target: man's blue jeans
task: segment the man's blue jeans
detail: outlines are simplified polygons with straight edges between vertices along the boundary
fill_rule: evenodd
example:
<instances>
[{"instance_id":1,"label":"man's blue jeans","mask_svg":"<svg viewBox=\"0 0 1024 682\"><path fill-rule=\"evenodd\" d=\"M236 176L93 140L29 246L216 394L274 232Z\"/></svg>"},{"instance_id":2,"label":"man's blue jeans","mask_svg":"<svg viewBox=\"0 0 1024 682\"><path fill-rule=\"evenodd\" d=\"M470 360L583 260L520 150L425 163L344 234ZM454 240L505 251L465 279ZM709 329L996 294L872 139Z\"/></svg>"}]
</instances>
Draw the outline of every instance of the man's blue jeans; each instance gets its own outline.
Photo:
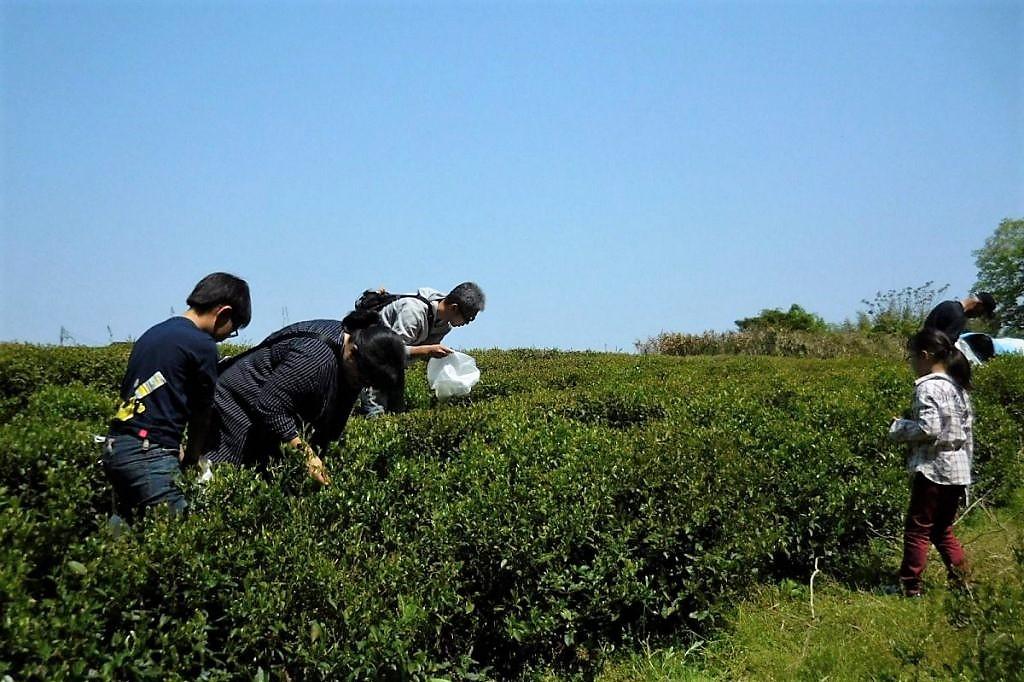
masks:
<instances>
[{"instance_id":1,"label":"man's blue jeans","mask_svg":"<svg viewBox=\"0 0 1024 682\"><path fill-rule=\"evenodd\" d=\"M130 522L142 514L147 507L166 503L174 514L184 514L188 505L176 480L181 474L178 448L162 448L130 435L116 435L108 438L104 450L102 460L104 470L115 491L116 509L118 515Z\"/></svg>"}]
</instances>

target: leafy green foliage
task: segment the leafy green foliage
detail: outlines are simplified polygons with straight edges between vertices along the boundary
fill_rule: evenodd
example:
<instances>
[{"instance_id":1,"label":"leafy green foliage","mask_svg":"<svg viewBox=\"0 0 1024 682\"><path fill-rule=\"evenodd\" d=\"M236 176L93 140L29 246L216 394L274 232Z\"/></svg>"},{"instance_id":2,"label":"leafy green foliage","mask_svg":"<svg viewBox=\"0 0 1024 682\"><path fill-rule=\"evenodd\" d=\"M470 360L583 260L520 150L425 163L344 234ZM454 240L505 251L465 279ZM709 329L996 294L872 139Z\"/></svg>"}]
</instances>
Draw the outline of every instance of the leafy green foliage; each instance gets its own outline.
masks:
<instances>
[{"instance_id":1,"label":"leafy green foliage","mask_svg":"<svg viewBox=\"0 0 1024 682\"><path fill-rule=\"evenodd\" d=\"M1008 680L1019 679L1024 669L1024 548L1018 546L1011 549L1015 559L1015 569L1010 580L978 585L972 593L955 595L949 602L949 611L954 621L967 625L973 635L971 644L960 660L960 667L970 678L988 680Z\"/></svg>"},{"instance_id":2,"label":"leafy green foliage","mask_svg":"<svg viewBox=\"0 0 1024 682\"><path fill-rule=\"evenodd\" d=\"M997 302L997 317L1002 325L1002 334L1014 336L1024 334L1024 219L1004 219L982 248L974 252L978 274L975 291L987 291L993 294Z\"/></svg>"},{"instance_id":3,"label":"leafy green foliage","mask_svg":"<svg viewBox=\"0 0 1024 682\"><path fill-rule=\"evenodd\" d=\"M0 424L25 407L30 396L46 386L78 384L95 387L105 391L115 391L123 375L131 347L125 344L117 344L102 348L36 346L28 344L0 343Z\"/></svg>"},{"instance_id":4,"label":"leafy green foliage","mask_svg":"<svg viewBox=\"0 0 1024 682\"><path fill-rule=\"evenodd\" d=\"M800 305L793 303L787 312L780 309L765 309L757 316L738 320L734 323L740 331L750 331L758 329L769 329L811 332L825 332L828 327L825 321L819 316L805 310Z\"/></svg>"},{"instance_id":5,"label":"leafy green foliage","mask_svg":"<svg viewBox=\"0 0 1024 682\"><path fill-rule=\"evenodd\" d=\"M0 434L0 674L21 678L290 679L354 679L505 678L543 662L589 671L607 647L682 628L704 633L720 624L730 603L763 579L805 581L817 557L836 575L850 574L877 533L897 533L906 501L903 451L884 439L889 417L907 405L912 389L907 371L891 360L864 358L828 362L771 358L683 358L541 351L485 352L476 356L484 378L473 394L453 403L435 404L419 372L408 377L409 413L376 420L352 420L344 444L324 454L334 485L317 491L298 460L286 457L266 475L221 466L204 486L186 476L193 513L182 522L158 512L126 531L108 525L109 495L90 434L101 433L116 383L107 367L91 378L85 369L113 359L105 350L75 349L82 366L60 365L43 350L25 347L26 359L5 348L6 385L34 377ZM977 494L999 495L1004 482L1021 480L1023 362L1001 359L978 372Z\"/></svg>"},{"instance_id":6,"label":"leafy green foliage","mask_svg":"<svg viewBox=\"0 0 1024 682\"><path fill-rule=\"evenodd\" d=\"M922 325L928 314L948 289L948 284L936 289L930 281L918 287L908 287L898 290L889 290L885 292L877 292L873 299L861 301L867 308L858 313L857 328L863 331L890 334L905 338L915 333Z\"/></svg>"},{"instance_id":7,"label":"leafy green foliage","mask_svg":"<svg viewBox=\"0 0 1024 682\"><path fill-rule=\"evenodd\" d=\"M829 359L871 356L897 358L901 356L905 343L905 338L890 334L865 333L849 330L843 331L809 332L764 328L749 331L717 333L708 331L700 334L663 333L635 344L639 353L683 356L706 355L746 355Z\"/></svg>"}]
</instances>

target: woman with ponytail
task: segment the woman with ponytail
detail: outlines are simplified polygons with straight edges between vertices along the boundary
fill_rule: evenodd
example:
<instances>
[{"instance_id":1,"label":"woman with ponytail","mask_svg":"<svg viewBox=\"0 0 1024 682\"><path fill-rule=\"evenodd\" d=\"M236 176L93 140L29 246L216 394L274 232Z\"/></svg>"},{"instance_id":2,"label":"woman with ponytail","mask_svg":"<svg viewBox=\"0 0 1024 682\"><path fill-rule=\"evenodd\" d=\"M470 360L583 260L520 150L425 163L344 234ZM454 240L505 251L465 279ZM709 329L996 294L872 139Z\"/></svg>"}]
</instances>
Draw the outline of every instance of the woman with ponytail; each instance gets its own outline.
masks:
<instances>
[{"instance_id":1,"label":"woman with ponytail","mask_svg":"<svg viewBox=\"0 0 1024 682\"><path fill-rule=\"evenodd\" d=\"M903 593L911 597L921 596L921 576L926 564L930 544L935 544L946 566L950 584L964 585L967 566L962 546L953 533L953 521L960 501L970 483L973 446L973 411L968 392L971 387L971 367L965 356L944 333L926 327L913 336L908 343L908 358L917 377L913 404L909 418L892 420L889 439L910 444L908 471L912 478L910 502L905 524L903 559L899 576Z\"/></svg>"},{"instance_id":2,"label":"woman with ponytail","mask_svg":"<svg viewBox=\"0 0 1024 682\"><path fill-rule=\"evenodd\" d=\"M296 323L271 334L264 342L231 361L218 380L214 400L218 429L216 446L208 456L210 461L262 468L279 455L282 445L304 451L310 475L325 486L329 480L318 452L342 436L354 402L363 388L370 387L386 392L400 403L403 394L406 353L402 340L381 323L379 314L369 311L353 311L342 320L316 320Z\"/></svg>"}]
</instances>

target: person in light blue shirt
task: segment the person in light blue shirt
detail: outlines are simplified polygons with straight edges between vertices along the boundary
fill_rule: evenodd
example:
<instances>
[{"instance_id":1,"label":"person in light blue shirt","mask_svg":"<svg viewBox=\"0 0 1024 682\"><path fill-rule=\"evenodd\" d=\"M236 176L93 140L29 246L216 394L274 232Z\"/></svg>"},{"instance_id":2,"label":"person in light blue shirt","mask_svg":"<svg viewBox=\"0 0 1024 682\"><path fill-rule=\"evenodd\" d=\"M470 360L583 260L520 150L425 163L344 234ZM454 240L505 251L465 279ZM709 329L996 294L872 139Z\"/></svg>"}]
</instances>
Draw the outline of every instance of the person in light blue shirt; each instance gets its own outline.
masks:
<instances>
[{"instance_id":1,"label":"person in light blue shirt","mask_svg":"<svg viewBox=\"0 0 1024 682\"><path fill-rule=\"evenodd\" d=\"M992 340L995 355L1014 354L1024 354L1024 339L1005 337L994 337Z\"/></svg>"},{"instance_id":2,"label":"person in light blue shirt","mask_svg":"<svg viewBox=\"0 0 1024 682\"><path fill-rule=\"evenodd\" d=\"M960 336L956 344L972 364L981 364L999 355L1017 354L1024 355L1024 340L1010 337L994 337L981 333L965 333Z\"/></svg>"}]
</instances>

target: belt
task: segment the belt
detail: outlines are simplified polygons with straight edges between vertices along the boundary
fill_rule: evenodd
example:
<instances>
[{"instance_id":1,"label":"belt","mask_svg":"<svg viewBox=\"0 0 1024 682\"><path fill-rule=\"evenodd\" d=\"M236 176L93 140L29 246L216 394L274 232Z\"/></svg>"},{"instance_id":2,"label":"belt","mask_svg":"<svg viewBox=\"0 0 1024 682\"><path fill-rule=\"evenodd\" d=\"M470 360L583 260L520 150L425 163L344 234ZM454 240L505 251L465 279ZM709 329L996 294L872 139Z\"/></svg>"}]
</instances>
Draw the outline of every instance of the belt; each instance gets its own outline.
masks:
<instances>
[{"instance_id":1,"label":"belt","mask_svg":"<svg viewBox=\"0 0 1024 682\"><path fill-rule=\"evenodd\" d=\"M150 442L148 429L138 429L125 425L119 425L110 427L108 441L112 441L119 436L127 436L142 441L142 448L144 451L154 447L161 447L159 444Z\"/></svg>"}]
</instances>

